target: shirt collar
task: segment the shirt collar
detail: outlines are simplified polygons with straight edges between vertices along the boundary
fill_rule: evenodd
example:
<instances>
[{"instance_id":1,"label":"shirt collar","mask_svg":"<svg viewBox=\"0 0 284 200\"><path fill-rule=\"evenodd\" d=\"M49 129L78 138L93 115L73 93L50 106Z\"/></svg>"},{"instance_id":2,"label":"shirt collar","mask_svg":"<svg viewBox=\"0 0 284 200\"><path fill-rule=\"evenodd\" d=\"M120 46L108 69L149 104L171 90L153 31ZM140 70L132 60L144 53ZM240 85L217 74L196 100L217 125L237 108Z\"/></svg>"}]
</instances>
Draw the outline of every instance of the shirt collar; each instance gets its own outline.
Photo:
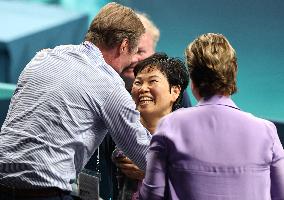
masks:
<instances>
[{"instance_id":1,"label":"shirt collar","mask_svg":"<svg viewBox=\"0 0 284 200\"><path fill-rule=\"evenodd\" d=\"M105 68L110 75L117 78L125 87L125 83L124 82L118 73L108 64L106 62L104 59L103 55L99 48L94 44L93 43L88 41L85 41L81 44L83 45L89 50L87 51L94 52L94 53L89 54L93 59L97 61L98 56L104 63Z\"/></svg>"},{"instance_id":2,"label":"shirt collar","mask_svg":"<svg viewBox=\"0 0 284 200\"><path fill-rule=\"evenodd\" d=\"M197 106L214 105L221 105L231 107L237 109L239 109L236 105L231 98L231 96L214 95L214 96L210 97L212 98L206 99L202 98L198 103Z\"/></svg>"},{"instance_id":3,"label":"shirt collar","mask_svg":"<svg viewBox=\"0 0 284 200\"><path fill-rule=\"evenodd\" d=\"M93 51L95 51L97 56L98 56L103 59L104 59L102 53L97 46L95 46L92 42L86 41L85 41L81 44L84 45L88 50Z\"/></svg>"}]
</instances>

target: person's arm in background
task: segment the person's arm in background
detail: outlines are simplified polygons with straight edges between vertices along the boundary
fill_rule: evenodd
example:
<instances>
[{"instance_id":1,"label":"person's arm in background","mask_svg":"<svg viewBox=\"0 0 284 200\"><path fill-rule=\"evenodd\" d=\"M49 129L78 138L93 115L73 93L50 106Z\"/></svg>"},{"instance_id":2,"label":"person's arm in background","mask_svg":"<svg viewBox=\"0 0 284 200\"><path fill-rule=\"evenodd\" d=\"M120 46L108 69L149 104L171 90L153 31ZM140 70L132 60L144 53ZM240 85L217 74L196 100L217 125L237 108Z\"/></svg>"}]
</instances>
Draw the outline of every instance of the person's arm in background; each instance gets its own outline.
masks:
<instances>
[{"instance_id":1,"label":"person's arm in background","mask_svg":"<svg viewBox=\"0 0 284 200\"><path fill-rule=\"evenodd\" d=\"M273 133L274 142L273 149L273 156L271 165L270 170L271 170L270 174L271 180L271 199L274 200L284 200L284 151L277 133L276 127L272 124L273 129L272 133Z\"/></svg>"},{"instance_id":2,"label":"person's arm in background","mask_svg":"<svg viewBox=\"0 0 284 200\"><path fill-rule=\"evenodd\" d=\"M146 155L149 145L151 138L150 133L144 128L140 122L140 113L136 110L135 105L130 95L127 91L123 86L118 86L108 97L104 103L102 107L102 116L111 136L118 148L124 152L140 169L145 170L146 166Z\"/></svg>"}]
</instances>

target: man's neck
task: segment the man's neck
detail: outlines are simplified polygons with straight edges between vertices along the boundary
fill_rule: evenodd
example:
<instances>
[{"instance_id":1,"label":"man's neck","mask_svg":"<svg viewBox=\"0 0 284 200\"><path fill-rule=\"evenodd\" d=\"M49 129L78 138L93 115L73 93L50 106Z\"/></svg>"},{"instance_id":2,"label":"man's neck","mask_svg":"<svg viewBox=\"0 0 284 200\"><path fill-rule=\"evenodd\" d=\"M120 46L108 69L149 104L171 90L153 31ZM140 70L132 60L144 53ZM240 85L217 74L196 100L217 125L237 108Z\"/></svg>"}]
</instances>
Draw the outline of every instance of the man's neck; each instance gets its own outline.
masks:
<instances>
[{"instance_id":1,"label":"man's neck","mask_svg":"<svg viewBox=\"0 0 284 200\"><path fill-rule=\"evenodd\" d=\"M110 49L103 48L103 47L98 45L97 47L99 48L102 53L103 57L107 64L109 64L113 69L119 73L120 71L120 70L117 63L118 61L117 50L116 48Z\"/></svg>"}]
</instances>

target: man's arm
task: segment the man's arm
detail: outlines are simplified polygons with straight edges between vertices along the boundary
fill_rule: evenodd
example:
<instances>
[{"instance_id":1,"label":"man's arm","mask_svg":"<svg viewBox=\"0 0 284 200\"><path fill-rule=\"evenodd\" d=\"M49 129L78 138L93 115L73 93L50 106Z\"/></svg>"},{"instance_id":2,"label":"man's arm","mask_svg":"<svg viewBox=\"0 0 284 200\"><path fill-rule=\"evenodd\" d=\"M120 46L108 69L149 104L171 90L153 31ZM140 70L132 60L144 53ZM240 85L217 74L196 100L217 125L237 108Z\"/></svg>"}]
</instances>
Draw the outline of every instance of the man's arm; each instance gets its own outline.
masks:
<instances>
[{"instance_id":1,"label":"man's arm","mask_svg":"<svg viewBox=\"0 0 284 200\"><path fill-rule=\"evenodd\" d=\"M150 133L144 128L140 122L140 114L135 108L135 104L126 89L118 86L107 99L104 104L102 108L102 112L103 118L108 130L117 146L121 150L137 165L140 169L145 170L146 166L146 155L149 145L151 138Z\"/></svg>"}]
</instances>

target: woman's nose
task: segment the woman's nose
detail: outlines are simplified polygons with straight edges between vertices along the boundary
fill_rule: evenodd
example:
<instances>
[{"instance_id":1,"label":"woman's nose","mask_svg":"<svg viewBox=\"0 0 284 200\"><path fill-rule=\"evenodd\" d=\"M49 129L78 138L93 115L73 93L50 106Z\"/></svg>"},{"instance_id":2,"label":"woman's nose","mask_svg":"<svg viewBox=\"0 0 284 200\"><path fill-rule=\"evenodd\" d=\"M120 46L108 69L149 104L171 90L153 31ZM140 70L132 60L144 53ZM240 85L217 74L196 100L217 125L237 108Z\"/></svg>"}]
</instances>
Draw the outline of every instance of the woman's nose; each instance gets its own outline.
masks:
<instances>
[{"instance_id":1,"label":"woman's nose","mask_svg":"<svg viewBox=\"0 0 284 200\"><path fill-rule=\"evenodd\" d=\"M140 88L141 93L142 92L146 92L149 91L149 85L147 83L143 83Z\"/></svg>"}]
</instances>

